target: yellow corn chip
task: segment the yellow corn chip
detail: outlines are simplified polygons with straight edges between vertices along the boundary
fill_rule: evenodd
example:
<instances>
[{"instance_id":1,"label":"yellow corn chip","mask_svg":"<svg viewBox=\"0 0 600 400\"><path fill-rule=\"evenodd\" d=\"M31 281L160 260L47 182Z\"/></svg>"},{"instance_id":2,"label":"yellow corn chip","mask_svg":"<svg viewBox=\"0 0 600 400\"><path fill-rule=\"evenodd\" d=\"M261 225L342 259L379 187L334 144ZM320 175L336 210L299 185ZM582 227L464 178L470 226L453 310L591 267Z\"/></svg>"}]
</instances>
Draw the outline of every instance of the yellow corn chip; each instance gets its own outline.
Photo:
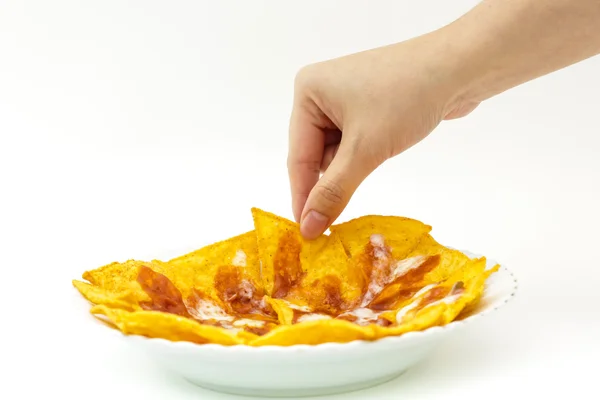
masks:
<instances>
[{"instance_id":1,"label":"yellow corn chip","mask_svg":"<svg viewBox=\"0 0 600 400\"><path fill-rule=\"evenodd\" d=\"M155 338L161 338L173 341L188 341L200 344L208 343L212 343L224 345L233 345L240 344L241 340L236 334L224 329L215 326L203 325L191 319L168 313L153 311L142 311L130 312L120 309L116 309L101 305L97 305L92 308L90 312L95 315L98 314L105 316L124 333L138 335Z\"/></svg>"},{"instance_id":2,"label":"yellow corn chip","mask_svg":"<svg viewBox=\"0 0 600 400\"><path fill-rule=\"evenodd\" d=\"M121 292L109 291L100 287L94 286L88 283L76 280L71 281L74 286L81 294L85 298L93 304L98 304L105 305L112 308L120 308L128 311L132 311L140 308L138 305L138 298L136 298L135 293L129 290L124 290Z\"/></svg>"},{"instance_id":3,"label":"yellow corn chip","mask_svg":"<svg viewBox=\"0 0 600 400\"><path fill-rule=\"evenodd\" d=\"M309 241L302 238L297 223L253 207L254 230L204 247L166 262L129 260L122 263L112 263L84 273L85 282L74 280L73 284L80 294L94 305L90 311L96 316L105 318L123 333L204 344L267 346L313 345L328 342L342 343L357 340L374 340L449 323L473 308L482 296L487 278L498 270L498 266L487 270L485 257L472 259L461 252L441 245L430 235L431 226L408 218L370 215L332 226L330 234Z\"/></svg>"},{"instance_id":4,"label":"yellow corn chip","mask_svg":"<svg viewBox=\"0 0 600 400\"><path fill-rule=\"evenodd\" d=\"M430 232L431 227L417 220L401 217L368 215L339 224L330 227L330 231L338 235L344 247L350 256L354 258L364 253L365 249L373 240L373 235L382 237L391 249L391 256L395 259L404 259L419 243L423 236Z\"/></svg>"},{"instance_id":5,"label":"yellow corn chip","mask_svg":"<svg viewBox=\"0 0 600 400\"><path fill-rule=\"evenodd\" d=\"M313 310L334 313L352 306L357 302L362 290L361 286L362 282L360 271L356 270L349 261L337 236L323 236L311 241L303 239L300 233L298 224L259 209L252 209L260 257L262 264L262 275L267 294L274 298L286 298L308 303Z\"/></svg>"},{"instance_id":6,"label":"yellow corn chip","mask_svg":"<svg viewBox=\"0 0 600 400\"><path fill-rule=\"evenodd\" d=\"M437 325L440 325L443 314L446 308L444 303L421 309L413 318L395 326L384 327L375 325L373 328L375 338L380 338L388 336L398 336L411 331L421 331Z\"/></svg>"},{"instance_id":7,"label":"yellow corn chip","mask_svg":"<svg viewBox=\"0 0 600 400\"><path fill-rule=\"evenodd\" d=\"M289 326L281 326L267 334L247 343L249 346L288 346L301 344L310 345L314 345L326 342L332 342L343 343L358 340L370 340L374 338L373 327L371 326L365 327L359 326L347 321L331 319L332 320L323 320L304 322Z\"/></svg>"},{"instance_id":8,"label":"yellow corn chip","mask_svg":"<svg viewBox=\"0 0 600 400\"><path fill-rule=\"evenodd\" d=\"M253 230L226 240L220 241L171 260L166 263L169 269L178 271L181 282L180 289L187 293L193 288L209 293L214 294L214 280L221 266L232 266L239 267L240 274L254 285L258 291L262 291L262 282L260 272L260 262L258 256L256 236Z\"/></svg>"}]
</instances>

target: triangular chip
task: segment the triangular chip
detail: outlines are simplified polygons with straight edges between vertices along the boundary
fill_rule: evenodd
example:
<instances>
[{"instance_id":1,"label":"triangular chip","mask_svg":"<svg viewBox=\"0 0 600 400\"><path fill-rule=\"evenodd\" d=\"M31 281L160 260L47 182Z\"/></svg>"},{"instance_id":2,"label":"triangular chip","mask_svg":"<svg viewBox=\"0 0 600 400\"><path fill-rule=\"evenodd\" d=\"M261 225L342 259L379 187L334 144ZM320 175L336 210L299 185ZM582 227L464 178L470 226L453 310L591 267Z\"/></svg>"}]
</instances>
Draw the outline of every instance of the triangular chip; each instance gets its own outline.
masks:
<instances>
[{"instance_id":1,"label":"triangular chip","mask_svg":"<svg viewBox=\"0 0 600 400\"><path fill-rule=\"evenodd\" d=\"M289 326L282 326L272 331L267 334L249 342L247 344L251 346L287 346L303 344L306 345L315 345L327 342L345 343L357 340L369 340L373 339L375 335L372 326L365 327L356 325L350 322L341 320L331 319L329 320L323 320L303 322Z\"/></svg>"},{"instance_id":2,"label":"triangular chip","mask_svg":"<svg viewBox=\"0 0 600 400\"><path fill-rule=\"evenodd\" d=\"M219 297L215 291L214 282L222 267L237 267L240 280L246 280L259 292L263 292L262 282L260 274L260 263L258 256L255 231L251 231L226 240L220 241L166 262L168 270L178 270L178 278L172 281L186 294L191 294L192 288L215 297Z\"/></svg>"},{"instance_id":3,"label":"triangular chip","mask_svg":"<svg viewBox=\"0 0 600 400\"><path fill-rule=\"evenodd\" d=\"M118 308L130 311L133 311L140 308L138 304L139 299L138 299L133 291L128 290L124 290L120 292L112 291L77 280L73 280L72 282L74 286L81 294L85 298L93 304L98 304L105 305L112 308Z\"/></svg>"},{"instance_id":4,"label":"triangular chip","mask_svg":"<svg viewBox=\"0 0 600 400\"><path fill-rule=\"evenodd\" d=\"M486 270L486 258L471 258L459 251L442 246L429 235L431 227L418 221L399 217L367 216L333 226L330 235L322 235L314 240L303 240L298 224L254 207L252 211L255 229L227 240L220 241L166 262L129 260L122 263L112 263L84 273L85 282L74 280L73 285L88 300L95 305L92 310L93 315L105 317L124 333L204 344L211 343L226 345L245 344L251 346L313 344L376 339L449 323L474 307L482 296L487 278L497 270L498 266Z\"/></svg>"},{"instance_id":5,"label":"triangular chip","mask_svg":"<svg viewBox=\"0 0 600 400\"><path fill-rule=\"evenodd\" d=\"M156 338L161 338L173 341L187 341L200 344L211 343L226 345L232 345L241 344L242 340L233 332L218 327L200 324L193 320L173 314L155 311L144 311L130 312L120 309L115 309L100 305L96 305L89 311L95 315L104 315L125 334L133 334Z\"/></svg>"},{"instance_id":6,"label":"triangular chip","mask_svg":"<svg viewBox=\"0 0 600 400\"><path fill-rule=\"evenodd\" d=\"M323 235L314 240L306 240L300 235L299 224L253 207L252 211L262 267L262 277L267 294L276 299L285 299L307 303L314 312L336 313L353 306L357 301L362 291L362 279L359 271L350 263L341 243L336 235L329 236Z\"/></svg>"},{"instance_id":7,"label":"triangular chip","mask_svg":"<svg viewBox=\"0 0 600 400\"><path fill-rule=\"evenodd\" d=\"M407 257L424 256L431 256L436 255L440 257L439 265L432 271L426 274L425 281L429 283L434 282L439 282L447 279L457 271L463 271L467 265L471 260L467 255L457 250L451 249L444 246L439 243L429 234L425 234L414 249L410 253Z\"/></svg>"},{"instance_id":8,"label":"triangular chip","mask_svg":"<svg viewBox=\"0 0 600 400\"><path fill-rule=\"evenodd\" d=\"M345 249L352 258L356 258L365 252L365 248L369 246L373 241L385 240L391 251L391 256L395 259L403 259L407 257L413 249L417 246L424 235L431 231L431 227L419 221L410 218L389 216L367 215L346 222L331 226L330 231L338 235Z\"/></svg>"},{"instance_id":9,"label":"triangular chip","mask_svg":"<svg viewBox=\"0 0 600 400\"><path fill-rule=\"evenodd\" d=\"M169 273L169 269L165 267L165 263L156 260L147 262L136 260L128 260L124 262L114 262L95 269L84 272L82 277L89 282L91 286L102 290L107 296L111 296L117 298L125 296L137 302L150 300L147 295L138 284L137 279L141 267L145 267L162 274L169 275L169 279L177 280L177 273ZM76 288L81 291L82 285L76 285Z\"/></svg>"}]
</instances>

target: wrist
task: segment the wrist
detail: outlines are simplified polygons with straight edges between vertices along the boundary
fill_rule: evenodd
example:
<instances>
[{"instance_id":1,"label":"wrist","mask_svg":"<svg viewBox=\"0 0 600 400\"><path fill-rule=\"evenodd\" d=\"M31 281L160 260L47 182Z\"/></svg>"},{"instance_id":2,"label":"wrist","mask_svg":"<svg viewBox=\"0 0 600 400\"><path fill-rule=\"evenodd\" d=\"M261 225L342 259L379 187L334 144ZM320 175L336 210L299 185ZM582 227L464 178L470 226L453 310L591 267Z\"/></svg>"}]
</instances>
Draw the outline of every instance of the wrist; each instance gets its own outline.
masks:
<instances>
[{"instance_id":1,"label":"wrist","mask_svg":"<svg viewBox=\"0 0 600 400\"><path fill-rule=\"evenodd\" d=\"M486 89L484 83L488 74L484 64L476 62L474 49L470 48L468 43L460 39L459 32L455 32L454 27L447 26L412 40L415 49L412 53L417 62L421 57L422 72L429 82L429 90L435 98L435 102L441 109L441 113L446 116L464 108L469 108L471 104L476 104L485 99Z\"/></svg>"}]
</instances>

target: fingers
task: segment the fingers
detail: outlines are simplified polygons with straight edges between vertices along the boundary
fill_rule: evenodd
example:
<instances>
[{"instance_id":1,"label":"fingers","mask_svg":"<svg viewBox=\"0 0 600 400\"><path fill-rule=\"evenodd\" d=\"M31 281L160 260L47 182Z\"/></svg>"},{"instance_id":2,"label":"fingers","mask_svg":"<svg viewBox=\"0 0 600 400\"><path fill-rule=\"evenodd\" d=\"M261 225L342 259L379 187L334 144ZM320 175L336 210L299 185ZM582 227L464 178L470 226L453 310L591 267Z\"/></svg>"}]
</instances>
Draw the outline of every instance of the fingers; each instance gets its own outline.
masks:
<instances>
[{"instance_id":1,"label":"fingers","mask_svg":"<svg viewBox=\"0 0 600 400\"><path fill-rule=\"evenodd\" d=\"M336 145L340 143L341 141L342 134L340 130L336 128L337 129L326 129L324 130L325 136L325 146Z\"/></svg>"},{"instance_id":2,"label":"fingers","mask_svg":"<svg viewBox=\"0 0 600 400\"><path fill-rule=\"evenodd\" d=\"M304 107L295 105L292 114L290 122L289 147L288 154L288 171L292 201L292 206L294 217L298 223L306 201L312 189L319 179L321 163L325 144L325 135L323 130L316 124L310 112Z\"/></svg>"},{"instance_id":3,"label":"fingers","mask_svg":"<svg viewBox=\"0 0 600 400\"><path fill-rule=\"evenodd\" d=\"M336 130L325 130L325 146L321 163L320 172L324 173L331 163L337 152L341 141L342 135L340 130L334 129Z\"/></svg>"},{"instance_id":4,"label":"fingers","mask_svg":"<svg viewBox=\"0 0 600 400\"><path fill-rule=\"evenodd\" d=\"M314 239L323 233L339 216L360 184L375 168L373 161L365 159L365 153L360 151L359 147L352 147L342 141L337 152L322 177L318 181L310 193L305 204L300 222L302 235L307 239Z\"/></svg>"},{"instance_id":5,"label":"fingers","mask_svg":"<svg viewBox=\"0 0 600 400\"><path fill-rule=\"evenodd\" d=\"M334 158L339 148L339 144L333 144L325 147L323 154L320 170L322 174L323 173L327 170Z\"/></svg>"}]
</instances>

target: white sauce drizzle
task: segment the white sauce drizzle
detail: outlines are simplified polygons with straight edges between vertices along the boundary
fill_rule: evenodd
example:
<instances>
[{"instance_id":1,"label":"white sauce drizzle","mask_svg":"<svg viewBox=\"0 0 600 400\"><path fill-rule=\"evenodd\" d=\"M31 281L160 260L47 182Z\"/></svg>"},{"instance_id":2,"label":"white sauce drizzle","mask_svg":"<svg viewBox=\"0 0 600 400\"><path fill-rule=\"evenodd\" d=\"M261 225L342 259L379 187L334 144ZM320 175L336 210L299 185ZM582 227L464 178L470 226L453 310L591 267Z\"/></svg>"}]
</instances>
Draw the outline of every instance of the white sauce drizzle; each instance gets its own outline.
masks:
<instances>
[{"instance_id":1,"label":"white sauce drizzle","mask_svg":"<svg viewBox=\"0 0 600 400\"><path fill-rule=\"evenodd\" d=\"M460 298L462 294L457 294L455 295L447 296L441 299L431 303L424 307L424 309L442 303L448 304L448 305L453 303L457 301Z\"/></svg>"},{"instance_id":2,"label":"white sauce drizzle","mask_svg":"<svg viewBox=\"0 0 600 400\"><path fill-rule=\"evenodd\" d=\"M240 319L233 322L233 326L236 327L242 327L247 326L257 328L263 327L265 325L265 321L260 320L246 319Z\"/></svg>"},{"instance_id":3,"label":"white sauce drizzle","mask_svg":"<svg viewBox=\"0 0 600 400\"><path fill-rule=\"evenodd\" d=\"M407 313L416 308L420 304L421 300L422 299L418 299L407 305L401 309L396 313L396 320L398 324L402 324L403 320Z\"/></svg>"},{"instance_id":4,"label":"white sauce drizzle","mask_svg":"<svg viewBox=\"0 0 600 400\"><path fill-rule=\"evenodd\" d=\"M383 235L377 234L373 234L370 238L370 242L373 248L373 253L374 259L370 282L368 286L367 290L361 303L361 307L367 306L384 288L385 282L379 282L373 277L380 275L380 271L388 266L390 261L388 252L385 246Z\"/></svg>"},{"instance_id":5,"label":"white sauce drizzle","mask_svg":"<svg viewBox=\"0 0 600 400\"><path fill-rule=\"evenodd\" d=\"M245 267L247 262L247 258L246 254L243 250L239 249L238 249L231 263L235 266L241 267Z\"/></svg>"},{"instance_id":6,"label":"white sauce drizzle","mask_svg":"<svg viewBox=\"0 0 600 400\"><path fill-rule=\"evenodd\" d=\"M397 262L393 271L392 272L390 282L406 274L412 270L417 268L423 264L426 261L427 257L423 256L412 257L407 259L401 260Z\"/></svg>"},{"instance_id":7,"label":"white sauce drizzle","mask_svg":"<svg viewBox=\"0 0 600 400\"><path fill-rule=\"evenodd\" d=\"M379 234L372 234L370 237L370 241L373 246L376 247L383 247L385 244L383 235Z\"/></svg>"},{"instance_id":8,"label":"white sauce drizzle","mask_svg":"<svg viewBox=\"0 0 600 400\"><path fill-rule=\"evenodd\" d=\"M195 307L188 307L188 312L195 318L201 321L210 320L220 321L224 321L229 322L234 320L234 317L226 313L222 308L210 301L203 299L198 299L197 303Z\"/></svg>"},{"instance_id":9,"label":"white sauce drizzle","mask_svg":"<svg viewBox=\"0 0 600 400\"><path fill-rule=\"evenodd\" d=\"M299 317L297 321L300 322L312 321L321 320L331 319L331 317L327 315L315 313L311 314L305 314Z\"/></svg>"},{"instance_id":10,"label":"white sauce drizzle","mask_svg":"<svg viewBox=\"0 0 600 400\"><path fill-rule=\"evenodd\" d=\"M418 298L425 294L438 285L436 284L431 284L424 287L414 294L412 297L414 299Z\"/></svg>"},{"instance_id":11,"label":"white sauce drizzle","mask_svg":"<svg viewBox=\"0 0 600 400\"><path fill-rule=\"evenodd\" d=\"M312 311L308 306L303 306L292 303L286 300L281 300L290 308L299 311L309 313Z\"/></svg>"},{"instance_id":12,"label":"white sauce drizzle","mask_svg":"<svg viewBox=\"0 0 600 400\"><path fill-rule=\"evenodd\" d=\"M438 286L437 284L431 284L424 287L419 291L411 298L415 299L415 300L398 311L396 315L396 320L398 324L401 324L406 314L420 305L423 299L425 294L432 290L434 288ZM422 308L423 310L438 304L443 303L447 304L451 304L457 301L462 296L463 292L461 289L458 293L447 296L439 300L433 302L426 305Z\"/></svg>"},{"instance_id":13,"label":"white sauce drizzle","mask_svg":"<svg viewBox=\"0 0 600 400\"><path fill-rule=\"evenodd\" d=\"M384 277L383 281L377 281L376 276L381 275L381 271L386 269L391 261L391 255L389 249L386 249L384 237L380 234L373 234L370 238L370 242L373 247L373 254L374 258L373 265L373 270L370 283L361 303L361 307L366 307L384 290L386 286L395 280L420 266L427 260L427 256L416 256L396 262L390 275Z\"/></svg>"},{"instance_id":14,"label":"white sauce drizzle","mask_svg":"<svg viewBox=\"0 0 600 400\"><path fill-rule=\"evenodd\" d=\"M369 323L377 321L382 312L376 312L370 309L366 308L357 308L346 312L340 315L340 317L345 316L352 316L357 319L351 322L361 325L368 325Z\"/></svg>"}]
</instances>

